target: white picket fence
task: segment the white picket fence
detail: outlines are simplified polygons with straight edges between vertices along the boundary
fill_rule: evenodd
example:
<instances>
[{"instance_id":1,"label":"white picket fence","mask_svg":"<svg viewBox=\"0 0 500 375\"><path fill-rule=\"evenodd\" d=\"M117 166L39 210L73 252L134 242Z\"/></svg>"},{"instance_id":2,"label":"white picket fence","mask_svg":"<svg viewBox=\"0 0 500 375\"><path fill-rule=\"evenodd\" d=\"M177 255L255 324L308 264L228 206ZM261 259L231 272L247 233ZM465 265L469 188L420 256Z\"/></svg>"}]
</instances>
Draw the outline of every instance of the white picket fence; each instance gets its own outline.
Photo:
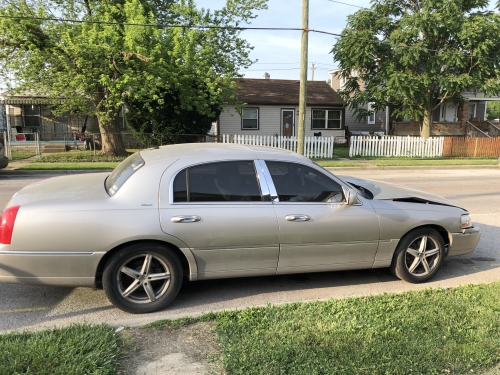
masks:
<instances>
[{"instance_id":1,"label":"white picket fence","mask_svg":"<svg viewBox=\"0 0 500 375\"><path fill-rule=\"evenodd\" d=\"M425 139L421 137L401 136L385 136L381 137L373 136L352 136L349 152L349 156L370 156L393 157L440 157L443 153L444 137L438 137Z\"/></svg>"},{"instance_id":2,"label":"white picket fence","mask_svg":"<svg viewBox=\"0 0 500 375\"><path fill-rule=\"evenodd\" d=\"M264 146L280 148L296 152L297 150L297 137L270 136L254 135L237 135L223 134L222 137L223 143L245 144L248 145ZM311 158L330 158L333 156L334 142L334 136L330 137L305 137L304 150L304 156Z\"/></svg>"}]
</instances>

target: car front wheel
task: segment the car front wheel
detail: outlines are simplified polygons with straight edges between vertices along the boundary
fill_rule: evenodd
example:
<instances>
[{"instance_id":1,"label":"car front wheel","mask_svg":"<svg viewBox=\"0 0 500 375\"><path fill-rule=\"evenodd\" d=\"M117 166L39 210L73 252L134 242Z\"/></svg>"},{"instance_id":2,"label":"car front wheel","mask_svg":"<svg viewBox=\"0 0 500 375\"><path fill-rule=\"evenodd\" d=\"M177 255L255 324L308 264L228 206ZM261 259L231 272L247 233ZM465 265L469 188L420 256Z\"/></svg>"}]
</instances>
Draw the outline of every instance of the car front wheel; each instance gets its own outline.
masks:
<instances>
[{"instance_id":1,"label":"car front wheel","mask_svg":"<svg viewBox=\"0 0 500 375\"><path fill-rule=\"evenodd\" d=\"M445 247L444 242L440 234L435 230L431 228L419 228L408 233L402 238L396 250L391 267L391 271L399 278L405 281L413 283L419 283L427 281L435 275L439 270L443 262L445 254Z\"/></svg>"},{"instance_id":2,"label":"car front wheel","mask_svg":"<svg viewBox=\"0 0 500 375\"><path fill-rule=\"evenodd\" d=\"M176 254L167 248L158 244L134 244L123 249L112 257L106 265L103 276L103 286L108 299L117 307L124 311L131 313L149 313L164 309L176 297L182 282L182 266Z\"/></svg>"}]
</instances>

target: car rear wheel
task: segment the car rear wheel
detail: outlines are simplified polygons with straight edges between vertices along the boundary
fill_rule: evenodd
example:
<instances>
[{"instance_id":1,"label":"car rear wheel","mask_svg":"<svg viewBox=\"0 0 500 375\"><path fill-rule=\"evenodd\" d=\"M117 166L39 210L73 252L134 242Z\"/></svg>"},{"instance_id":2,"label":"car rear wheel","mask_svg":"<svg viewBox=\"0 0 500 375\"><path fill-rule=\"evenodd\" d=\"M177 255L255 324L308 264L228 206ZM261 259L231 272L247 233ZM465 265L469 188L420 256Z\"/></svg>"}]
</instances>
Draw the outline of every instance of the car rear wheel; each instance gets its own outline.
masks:
<instances>
[{"instance_id":1,"label":"car rear wheel","mask_svg":"<svg viewBox=\"0 0 500 375\"><path fill-rule=\"evenodd\" d=\"M108 299L117 307L124 311L131 313L149 313L164 309L176 296L182 283L182 266L176 254L167 248L158 244L134 244L125 248L113 256L106 265L103 276L103 286Z\"/></svg>"},{"instance_id":2,"label":"car rear wheel","mask_svg":"<svg viewBox=\"0 0 500 375\"><path fill-rule=\"evenodd\" d=\"M402 238L396 250L391 266L391 271L399 278L405 281L413 283L419 283L424 282L432 278L439 270L443 262L445 254L445 247L444 242L440 234L435 230L431 228L419 228L408 233Z\"/></svg>"}]
</instances>

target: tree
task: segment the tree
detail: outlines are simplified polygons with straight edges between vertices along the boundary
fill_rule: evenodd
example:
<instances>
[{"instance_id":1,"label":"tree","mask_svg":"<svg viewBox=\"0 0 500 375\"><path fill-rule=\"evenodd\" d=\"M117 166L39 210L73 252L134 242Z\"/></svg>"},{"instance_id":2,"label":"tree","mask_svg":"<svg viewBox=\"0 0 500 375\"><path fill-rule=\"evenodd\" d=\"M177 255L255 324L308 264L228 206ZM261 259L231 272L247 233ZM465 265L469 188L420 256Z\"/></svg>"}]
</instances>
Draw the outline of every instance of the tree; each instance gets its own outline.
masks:
<instances>
[{"instance_id":1,"label":"tree","mask_svg":"<svg viewBox=\"0 0 500 375\"><path fill-rule=\"evenodd\" d=\"M500 102L496 101L492 102L488 102L487 107L487 120L500 119Z\"/></svg>"},{"instance_id":2,"label":"tree","mask_svg":"<svg viewBox=\"0 0 500 375\"><path fill-rule=\"evenodd\" d=\"M126 117L127 125L134 132L134 136L142 142L145 147L150 147L165 144L183 142L192 140L192 137L187 138L183 135L200 135L207 134L213 123L221 112L222 108L221 104L216 102L205 108L205 111L199 111L195 108L188 109L184 108L181 102L181 96L179 91L164 90L160 99L162 100L149 102L145 106L143 100L127 100L127 112ZM207 88L198 86L198 91L204 91L208 94Z\"/></svg>"},{"instance_id":3,"label":"tree","mask_svg":"<svg viewBox=\"0 0 500 375\"><path fill-rule=\"evenodd\" d=\"M500 91L500 78L498 52L500 48L500 15L484 10L488 5L488 0L374 0L370 9L363 9L349 16L347 26L342 32L342 36L332 49L333 58L340 64L338 74L345 82L341 95L360 120L368 115L363 106L370 102L375 102L375 110L382 110L386 105L395 108L393 115L422 122L422 136L427 139L430 135L433 112L445 101L449 100L463 104L463 91L481 91L487 95L498 95ZM351 71L357 71L357 77L352 76Z\"/></svg>"},{"instance_id":4,"label":"tree","mask_svg":"<svg viewBox=\"0 0 500 375\"><path fill-rule=\"evenodd\" d=\"M0 0L0 63L4 75L13 72L18 83L17 91L29 90L46 93L62 102L59 111L77 108L97 116L103 143L103 153L117 156L126 154L117 121L119 110L127 99L143 101L145 106L154 101L162 105L165 97L160 93L173 90L178 93L182 110L196 108L202 113L210 113L213 102L223 97L232 98L233 78L241 67L246 67L252 64L248 56L251 48L245 40L239 38L239 31L228 26L236 26L255 17L252 11L265 8L265 0L229 0L224 8L212 12L204 9L197 9L193 1L123 0L98 1L94 0ZM191 81L195 75L206 84L206 93L200 93L185 83ZM192 25L218 26L223 28L193 29ZM57 19L70 19L78 22L65 22ZM136 24L150 24L141 27Z\"/></svg>"}]
</instances>

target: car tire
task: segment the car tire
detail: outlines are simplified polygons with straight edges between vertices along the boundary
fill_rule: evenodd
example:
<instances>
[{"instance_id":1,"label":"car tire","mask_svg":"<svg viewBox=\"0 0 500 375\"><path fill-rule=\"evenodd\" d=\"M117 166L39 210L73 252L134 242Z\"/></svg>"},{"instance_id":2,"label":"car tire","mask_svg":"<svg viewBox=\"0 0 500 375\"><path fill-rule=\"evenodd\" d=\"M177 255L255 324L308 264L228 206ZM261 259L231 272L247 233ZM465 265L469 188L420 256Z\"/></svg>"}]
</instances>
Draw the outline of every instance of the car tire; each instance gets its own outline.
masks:
<instances>
[{"instance_id":1,"label":"car tire","mask_svg":"<svg viewBox=\"0 0 500 375\"><path fill-rule=\"evenodd\" d=\"M400 241L396 249L390 269L392 273L402 280L412 283L419 283L424 282L432 278L439 270L444 260L445 254L445 245L442 237L435 229L425 227L416 229L407 233Z\"/></svg>"},{"instance_id":2,"label":"car tire","mask_svg":"<svg viewBox=\"0 0 500 375\"><path fill-rule=\"evenodd\" d=\"M103 275L103 288L110 302L121 310L134 314L155 312L164 309L177 295L181 286L183 277L182 265L176 254L168 248L159 244L151 244L139 243L128 246L112 256L106 264Z\"/></svg>"}]
</instances>

